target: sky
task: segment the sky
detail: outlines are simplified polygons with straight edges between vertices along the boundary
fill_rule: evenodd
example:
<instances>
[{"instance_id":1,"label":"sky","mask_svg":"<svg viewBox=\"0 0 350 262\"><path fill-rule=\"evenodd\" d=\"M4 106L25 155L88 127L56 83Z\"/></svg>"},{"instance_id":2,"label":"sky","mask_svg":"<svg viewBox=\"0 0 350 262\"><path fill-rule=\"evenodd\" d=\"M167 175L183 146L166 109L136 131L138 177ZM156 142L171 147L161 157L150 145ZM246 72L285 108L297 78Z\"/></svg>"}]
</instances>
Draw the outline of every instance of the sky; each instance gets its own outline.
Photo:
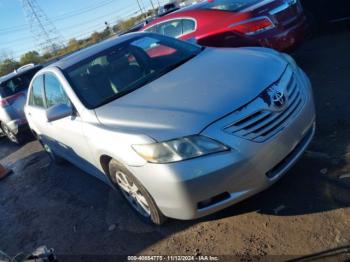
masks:
<instances>
[{"instance_id":1,"label":"sky","mask_svg":"<svg viewBox=\"0 0 350 262\"><path fill-rule=\"evenodd\" d=\"M88 36L95 31L102 31L105 27L105 21L112 25L118 21L139 13L139 8L136 0L35 0L40 7L58 31L64 43L73 38L81 39ZM28 51L35 50L39 51L38 44L35 40L25 17L22 7L21 0L0 0L0 56L8 55L13 58L19 59L21 55ZM145 9L149 9L152 1L155 7L159 4L164 4L167 0L139 0L141 5Z\"/></svg>"}]
</instances>

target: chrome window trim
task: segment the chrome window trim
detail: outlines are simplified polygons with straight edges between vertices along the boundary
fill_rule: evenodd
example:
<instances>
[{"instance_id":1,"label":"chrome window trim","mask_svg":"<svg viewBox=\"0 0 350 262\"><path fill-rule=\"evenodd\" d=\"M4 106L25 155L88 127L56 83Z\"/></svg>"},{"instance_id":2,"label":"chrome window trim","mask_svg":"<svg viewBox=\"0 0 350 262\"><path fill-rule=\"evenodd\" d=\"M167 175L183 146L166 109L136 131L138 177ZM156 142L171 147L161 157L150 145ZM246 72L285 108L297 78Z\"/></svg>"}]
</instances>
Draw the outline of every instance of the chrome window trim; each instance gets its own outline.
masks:
<instances>
[{"instance_id":1,"label":"chrome window trim","mask_svg":"<svg viewBox=\"0 0 350 262\"><path fill-rule=\"evenodd\" d=\"M185 35L187 35L196 31L197 29L197 20L191 17L175 17L177 18L172 18L161 22L153 25L153 26L147 28L142 31L147 32L149 31L146 31L152 28L163 24L169 22L176 20L192 20L195 24L194 28L193 30L188 32L184 34L182 34L176 37L177 38L181 37Z\"/></svg>"}]
</instances>

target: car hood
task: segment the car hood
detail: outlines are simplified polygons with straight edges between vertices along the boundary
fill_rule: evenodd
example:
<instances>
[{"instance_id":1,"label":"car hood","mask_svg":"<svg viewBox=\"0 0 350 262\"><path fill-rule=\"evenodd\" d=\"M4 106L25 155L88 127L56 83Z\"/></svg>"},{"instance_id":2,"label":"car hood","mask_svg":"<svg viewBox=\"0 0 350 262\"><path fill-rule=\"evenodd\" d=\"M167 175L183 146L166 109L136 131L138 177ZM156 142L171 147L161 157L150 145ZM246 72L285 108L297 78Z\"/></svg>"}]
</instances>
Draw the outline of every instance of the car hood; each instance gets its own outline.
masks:
<instances>
[{"instance_id":1,"label":"car hood","mask_svg":"<svg viewBox=\"0 0 350 262\"><path fill-rule=\"evenodd\" d=\"M255 98L266 88L280 78L286 67L287 63L277 52L268 49L256 48L220 49L207 48L194 58L154 81L120 98L100 107L95 110L98 120L107 127L124 131L140 132L149 136L158 141L162 141L170 139L199 133L208 125L247 103Z\"/></svg>"}]
</instances>

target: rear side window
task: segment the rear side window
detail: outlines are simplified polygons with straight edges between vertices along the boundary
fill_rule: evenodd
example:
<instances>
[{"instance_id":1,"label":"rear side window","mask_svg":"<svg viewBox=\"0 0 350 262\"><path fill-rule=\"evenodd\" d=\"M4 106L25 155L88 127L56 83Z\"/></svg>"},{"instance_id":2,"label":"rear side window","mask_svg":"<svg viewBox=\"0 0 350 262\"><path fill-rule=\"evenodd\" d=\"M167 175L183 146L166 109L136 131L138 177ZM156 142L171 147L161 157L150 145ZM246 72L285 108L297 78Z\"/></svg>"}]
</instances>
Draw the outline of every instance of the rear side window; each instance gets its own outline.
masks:
<instances>
[{"instance_id":1,"label":"rear side window","mask_svg":"<svg viewBox=\"0 0 350 262\"><path fill-rule=\"evenodd\" d=\"M166 22L159 25L158 30L158 31L160 34L172 37L180 37L178 36L182 35L182 20L171 20L173 21Z\"/></svg>"},{"instance_id":2,"label":"rear side window","mask_svg":"<svg viewBox=\"0 0 350 262\"><path fill-rule=\"evenodd\" d=\"M24 91L28 89L31 79L40 68L36 68L31 70L30 70L22 74L19 74L1 84L0 89L0 95L3 99L4 98L17 94L16 93Z\"/></svg>"},{"instance_id":3,"label":"rear side window","mask_svg":"<svg viewBox=\"0 0 350 262\"><path fill-rule=\"evenodd\" d=\"M45 88L46 104L47 108L49 108L55 105L60 104L65 104L70 105L69 99L68 98L61 84L54 74L48 73L46 73L45 76L44 80L45 84Z\"/></svg>"},{"instance_id":4,"label":"rear side window","mask_svg":"<svg viewBox=\"0 0 350 262\"><path fill-rule=\"evenodd\" d=\"M182 22L183 30L182 34L186 34L191 32L195 30L195 22L193 20L189 19L183 19Z\"/></svg>"},{"instance_id":5,"label":"rear side window","mask_svg":"<svg viewBox=\"0 0 350 262\"><path fill-rule=\"evenodd\" d=\"M177 38L183 35L191 32L195 30L195 21L191 19L175 19L177 20L173 20L161 23L145 30L147 32L152 32L157 33L171 37Z\"/></svg>"},{"instance_id":6,"label":"rear side window","mask_svg":"<svg viewBox=\"0 0 350 262\"><path fill-rule=\"evenodd\" d=\"M43 94L43 76L41 75L37 77L36 77L33 83L29 99L29 105L39 107L44 107L44 102L42 94Z\"/></svg>"}]
</instances>

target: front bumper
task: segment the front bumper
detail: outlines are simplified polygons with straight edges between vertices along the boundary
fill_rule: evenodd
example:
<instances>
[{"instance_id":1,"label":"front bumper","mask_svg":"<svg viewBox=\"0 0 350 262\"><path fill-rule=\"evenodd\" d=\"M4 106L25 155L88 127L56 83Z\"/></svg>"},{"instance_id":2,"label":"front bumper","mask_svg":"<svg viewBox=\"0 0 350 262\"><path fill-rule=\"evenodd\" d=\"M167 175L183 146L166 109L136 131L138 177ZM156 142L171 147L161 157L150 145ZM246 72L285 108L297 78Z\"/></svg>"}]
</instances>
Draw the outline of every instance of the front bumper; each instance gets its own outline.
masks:
<instances>
[{"instance_id":1,"label":"front bumper","mask_svg":"<svg viewBox=\"0 0 350 262\"><path fill-rule=\"evenodd\" d=\"M283 176L296 162L310 143L315 133L315 116L314 105L310 83L305 75L299 70L302 79L300 83L309 93L305 99L305 103L300 111L293 121L279 133L269 140L262 143L253 142L221 131L222 123L218 121L203 131L204 135L225 143L233 149L229 151L180 162L167 164L148 164L138 167L128 167L136 176L151 194L160 209L165 216L180 219L192 219L208 215L245 199L269 187Z\"/></svg>"}]
</instances>

